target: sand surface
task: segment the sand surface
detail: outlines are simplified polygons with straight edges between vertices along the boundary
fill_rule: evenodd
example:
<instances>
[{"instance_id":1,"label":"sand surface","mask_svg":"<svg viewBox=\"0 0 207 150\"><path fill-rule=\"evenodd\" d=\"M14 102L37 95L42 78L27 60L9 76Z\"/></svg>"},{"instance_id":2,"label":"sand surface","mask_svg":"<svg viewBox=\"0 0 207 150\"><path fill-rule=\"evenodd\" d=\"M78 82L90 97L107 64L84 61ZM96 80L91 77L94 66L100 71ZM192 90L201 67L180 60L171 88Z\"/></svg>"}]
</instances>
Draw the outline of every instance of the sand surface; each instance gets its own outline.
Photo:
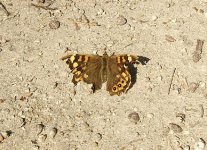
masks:
<instances>
[{"instance_id":1,"label":"sand surface","mask_svg":"<svg viewBox=\"0 0 207 150\"><path fill-rule=\"evenodd\" d=\"M0 4L0 143L0 150L91 150L95 149L104 150L204 150L207 139L207 30L207 2L203 0L75 0L58 0L54 1L48 0L0 0L10 14L6 12ZM103 54L105 49L110 54L130 54L144 56L151 60L145 65L137 65L136 82L128 92L119 96L110 96L104 84L102 89L92 94L88 84L81 83L74 87L71 81L72 75L67 65L60 58L67 53L96 54ZM202 48L196 50L197 40L204 41Z\"/></svg>"}]
</instances>

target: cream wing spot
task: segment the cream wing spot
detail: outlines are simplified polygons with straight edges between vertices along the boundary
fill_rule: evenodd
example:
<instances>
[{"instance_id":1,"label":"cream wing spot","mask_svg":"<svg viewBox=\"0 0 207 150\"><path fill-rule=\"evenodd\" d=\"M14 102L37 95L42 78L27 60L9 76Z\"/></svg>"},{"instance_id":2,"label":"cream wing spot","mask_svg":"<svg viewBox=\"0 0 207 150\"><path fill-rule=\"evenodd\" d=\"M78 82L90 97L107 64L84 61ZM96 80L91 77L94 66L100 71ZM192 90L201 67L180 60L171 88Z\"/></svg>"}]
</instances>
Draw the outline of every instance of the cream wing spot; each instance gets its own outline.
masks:
<instances>
[{"instance_id":1,"label":"cream wing spot","mask_svg":"<svg viewBox=\"0 0 207 150\"><path fill-rule=\"evenodd\" d=\"M81 77L77 78L75 78L75 81L78 82L83 80L83 78Z\"/></svg>"},{"instance_id":2,"label":"cream wing spot","mask_svg":"<svg viewBox=\"0 0 207 150\"><path fill-rule=\"evenodd\" d=\"M86 66L82 67L82 70L85 70L86 68Z\"/></svg>"},{"instance_id":3,"label":"cream wing spot","mask_svg":"<svg viewBox=\"0 0 207 150\"><path fill-rule=\"evenodd\" d=\"M124 72L122 72L122 76L125 77L128 75Z\"/></svg>"},{"instance_id":4,"label":"cream wing spot","mask_svg":"<svg viewBox=\"0 0 207 150\"><path fill-rule=\"evenodd\" d=\"M77 78L75 78L75 81L78 82L80 80Z\"/></svg>"},{"instance_id":5,"label":"cream wing spot","mask_svg":"<svg viewBox=\"0 0 207 150\"><path fill-rule=\"evenodd\" d=\"M126 61L124 57L122 57L122 62L125 63Z\"/></svg>"},{"instance_id":6,"label":"cream wing spot","mask_svg":"<svg viewBox=\"0 0 207 150\"><path fill-rule=\"evenodd\" d=\"M82 61L82 56L80 54L78 61Z\"/></svg>"},{"instance_id":7,"label":"cream wing spot","mask_svg":"<svg viewBox=\"0 0 207 150\"><path fill-rule=\"evenodd\" d=\"M83 75L84 78L88 78L88 75L86 74Z\"/></svg>"},{"instance_id":8,"label":"cream wing spot","mask_svg":"<svg viewBox=\"0 0 207 150\"><path fill-rule=\"evenodd\" d=\"M120 63L121 63L120 57L117 57L117 62Z\"/></svg>"},{"instance_id":9,"label":"cream wing spot","mask_svg":"<svg viewBox=\"0 0 207 150\"><path fill-rule=\"evenodd\" d=\"M77 68L76 68L72 70L72 73L76 73L77 72Z\"/></svg>"},{"instance_id":10,"label":"cream wing spot","mask_svg":"<svg viewBox=\"0 0 207 150\"><path fill-rule=\"evenodd\" d=\"M120 75L116 75L117 79L118 78L122 77Z\"/></svg>"},{"instance_id":11,"label":"cream wing spot","mask_svg":"<svg viewBox=\"0 0 207 150\"><path fill-rule=\"evenodd\" d=\"M73 66L75 69L78 65L79 64L75 62L74 64L73 62Z\"/></svg>"},{"instance_id":12,"label":"cream wing spot","mask_svg":"<svg viewBox=\"0 0 207 150\"><path fill-rule=\"evenodd\" d=\"M70 57L70 61L73 63L75 59L75 55L73 55Z\"/></svg>"},{"instance_id":13,"label":"cream wing spot","mask_svg":"<svg viewBox=\"0 0 207 150\"><path fill-rule=\"evenodd\" d=\"M77 75L80 75L81 73L82 72L78 71L74 73Z\"/></svg>"},{"instance_id":14,"label":"cream wing spot","mask_svg":"<svg viewBox=\"0 0 207 150\"><path fill-rule=\"evenodd\" d=\"M122 72L122 75L125 81L128 81L129 79L129 73L127 72Z\"/></svg>"},{"instance_id":15,"label":"cream wing spot","mask_svg":"<svg viewBox=\"0 0 207 150\"><path fill-rule=\"evenodd\" d=\"M85 56L84 62L88 62L89 57L87 56Z\"/></svg>"},{"instance_id":16,"label":"cream wing spot","mask_svg":"<svg viewBox=\"0 0 207 150\"><path fill-rule=\"evenodd\" d=\"M128 56L128 61L131 62L132 61L132 57L130 55L126 55Z\"/></svg>"},{"instance_id":17,"label":"cream wing spot","mask_svg":"<svg viewBox=\"0 0 207 150\"><path fill-rule=\"evenodd\" d=\"M125 77L125 80L128 81L130 79L127 77Z\"/></svg>"}]
</instances>

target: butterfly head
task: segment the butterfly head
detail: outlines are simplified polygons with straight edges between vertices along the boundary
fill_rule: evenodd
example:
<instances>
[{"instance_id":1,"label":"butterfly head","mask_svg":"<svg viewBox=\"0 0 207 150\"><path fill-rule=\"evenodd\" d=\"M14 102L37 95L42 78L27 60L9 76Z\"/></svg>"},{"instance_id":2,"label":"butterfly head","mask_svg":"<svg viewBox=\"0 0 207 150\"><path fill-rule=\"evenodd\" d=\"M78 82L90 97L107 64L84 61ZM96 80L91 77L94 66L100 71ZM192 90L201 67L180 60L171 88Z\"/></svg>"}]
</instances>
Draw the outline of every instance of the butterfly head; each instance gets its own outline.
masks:
<instances>
[{"instance_id":1,"label":"butterfly head","mask_svg":"<svg viewBox=\"0 0 207 150\"><path fill-rule=\"evenodd\" d=\"M104 56L108 56L107 52L105 51L103 55Z\"/></svg>"}]
</instances>

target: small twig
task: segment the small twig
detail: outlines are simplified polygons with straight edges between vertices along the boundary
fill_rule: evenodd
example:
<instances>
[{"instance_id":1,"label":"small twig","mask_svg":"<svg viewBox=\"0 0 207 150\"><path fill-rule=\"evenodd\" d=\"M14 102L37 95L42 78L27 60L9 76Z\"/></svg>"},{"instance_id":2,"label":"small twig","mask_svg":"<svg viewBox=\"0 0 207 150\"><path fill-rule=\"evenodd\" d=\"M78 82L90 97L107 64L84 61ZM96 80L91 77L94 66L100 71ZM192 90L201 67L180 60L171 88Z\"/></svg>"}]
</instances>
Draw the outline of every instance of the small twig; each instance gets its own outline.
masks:
<instances>
[{"instance_id":1,"label":"small twig","mask_svg":"<svg viewBox=\"0 0 207 150\"><path fill-rule=\"evenodd\" d=\"M44 6L40 5L38 5L31 3L32 6L46 10L57 10L57 8L52 8L48 7L51 5Z\"/></svg>"},{"instance_id":2,"label":"small twig","mask_svg":"<svg viewBox=\"0 0 207 150\"><path fill-rule=\"evenodd\" d=\"M195 63L199 61L201 58L202 51L204 42L204 40L197 39L197 43L195 51L193 53L193 60Z\"/></svg>"},{"instance_id":3,"label":"small twig","mask_svg":"<svg viewBox=\"0 0 207 150\"><path fill-rule=\"evenodd\" d=\"M171 90L173 79L175 74L176 68L174 68L173 73L171 79L170 85L168 91L168 95L169 95Z\"/></svg>"},{"instance_id":4,"label":"small twig","mask_svg":"<svg viewBox=\"0 0 207 150\"><path fill-rule=\"evenodd\" d=\"M0 4L2 7L7 16L11 15L10 14L10 12L8 12L8 11L5 6L4 6L2 2L0 2Z\"/></svg>"},{"instance_id":5,"label":"small twig","mask_svg":"<svg viewBox=\"0 0 207 150\"><path fill-rule=\"evenodd\" d=\"M201 54L203 46L204 42L204 40L197 39L196 51L200 52Z\"/></svg>"},{"instance_id":6,"label":"small twig","mask_svg":"<svg viewBox=\"0 0 207 150\"><path fill-rule=\"evenodd\" d=\"M200 116L202 119L204 115L204 111L203 104L200 104L199 106L201 110Z\"/></svg>"}]
</instances>

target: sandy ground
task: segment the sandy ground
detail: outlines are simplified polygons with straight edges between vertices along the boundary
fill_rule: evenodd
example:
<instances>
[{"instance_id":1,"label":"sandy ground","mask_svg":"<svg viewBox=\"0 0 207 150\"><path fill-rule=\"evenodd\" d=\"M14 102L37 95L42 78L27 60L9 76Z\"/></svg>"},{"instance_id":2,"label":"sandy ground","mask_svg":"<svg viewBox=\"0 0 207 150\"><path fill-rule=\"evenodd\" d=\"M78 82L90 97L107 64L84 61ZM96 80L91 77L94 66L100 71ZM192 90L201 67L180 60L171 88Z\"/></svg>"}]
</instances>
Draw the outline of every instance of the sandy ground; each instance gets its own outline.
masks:
<instances>
[{"instance_id":1,"label":"sandy ground","mask_svg":"<svg viewBox=\"0 0 207 150\"><path fill-rule=\"evenodd\" d=\"M0 0L10 14L7 16L6 12L0 5L0 143L0 150L28 150L32 149L49 150L90 150L94 149L105 150L189 150L194 149L198 150L207 149L204 144L207 139L207 45L207 2L203 0L83 0L57 0L53 3L49 0L38 0ZM128 92L119 96L110 96L105 87L93 94L87 84L82 83L74 88L71 81L72 75L64 62L59 59L69 51L88 54L103 54L106 47L108 54L131 54L145 56L151 60L145 65L138 65L137 81ZM204 40L203 48L198 54L200 59L194 56L198 39Z\"/></svg>"}]
</instances>

